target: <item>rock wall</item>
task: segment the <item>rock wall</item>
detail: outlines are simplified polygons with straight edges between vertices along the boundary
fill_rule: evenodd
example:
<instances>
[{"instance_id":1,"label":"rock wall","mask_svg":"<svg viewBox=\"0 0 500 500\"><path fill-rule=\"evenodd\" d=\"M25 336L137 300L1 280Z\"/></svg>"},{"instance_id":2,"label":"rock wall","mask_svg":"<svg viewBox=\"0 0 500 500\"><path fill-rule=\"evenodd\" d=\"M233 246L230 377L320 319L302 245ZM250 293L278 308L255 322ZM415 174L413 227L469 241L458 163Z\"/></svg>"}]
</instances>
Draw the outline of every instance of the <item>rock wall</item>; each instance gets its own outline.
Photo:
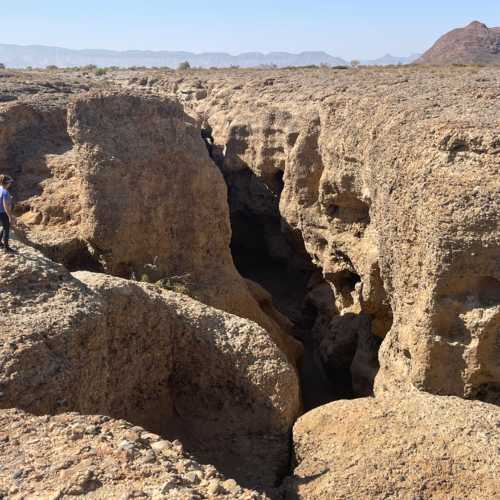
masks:
<instances>
[{"instance_id":1,"label":"rock wall","mask_svg":"<svg viewBox=\"0 0 500 500\"><path fill-rule=\"evenodd\" d=\"M129 278L156 280L178 276L188 277L191 295L208 304L256 321L264 327L292 361L296 362L301 352L300 344L282 331L274 321L262 311L234 267L229 248L231 233L228 214L226 188L220 173L208 156L197 126L175 101L130 94L108 92L87 94L62 104L52 105L42 109L23 103L7 104L0 110L4 125L0 144L0 168L16 178L19 188L16 194L19 217L26 241L42 250L53 259L63 263L72 270L87 269Z\"/></svg>"},{"instance_id":2,"label":"rock wall","mask_svg":"<svg viewBox=\"0 0 500 500\"><path fill-rule=\"evenodd\" d=\"M205 78L190 77L207 90L207 98L185 101L192 114L211 131L222 168L229 180L235 171L247 171L260 193L237 183L234 189L245 192L241 197L258 212L272 213L279 197L279 215L287 233L299 233L313 262L320 268L331 294L321 280L311 283L310 300L322 311L329 294L335 297L326 317L319 317L316 330L318 353L327 367L338 359L349 365L364 394L378 369L377 348L383 338L376 388L379 393L414 387L437 394L449 394L498 402L499 367L498 338L500 271L498 132L500 128L495 97L499 74L493 70L403 68L394 70L271 72L262 75L233 73ZM177 87L167 80L157 84L157 92L171 94L194 83L187 78ZM339 337L350 317L361 326L347 340ZM364 374L356 358L368 360Z\"/></svg>"}]
</instances>

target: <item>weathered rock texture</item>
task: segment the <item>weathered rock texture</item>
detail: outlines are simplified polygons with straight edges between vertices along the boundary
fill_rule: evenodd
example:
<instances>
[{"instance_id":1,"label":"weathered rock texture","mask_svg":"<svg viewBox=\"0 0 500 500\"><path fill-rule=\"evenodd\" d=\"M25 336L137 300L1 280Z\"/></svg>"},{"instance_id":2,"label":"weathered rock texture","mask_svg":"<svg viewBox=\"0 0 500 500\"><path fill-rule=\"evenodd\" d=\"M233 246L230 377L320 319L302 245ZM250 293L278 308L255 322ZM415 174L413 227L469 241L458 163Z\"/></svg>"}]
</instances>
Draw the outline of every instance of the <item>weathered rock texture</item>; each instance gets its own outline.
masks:
<instances>
[{"instance_id":1,"label":"weathered rock texture","mask_svg":"<svg viewBox=\"0 0 500 500\"><path fill-rule=\"evenodd\" d=\"M452 498L475 499L498 498L500 494L499 457L500 436L498 432L500 414L495 406L483 403L464 401L457 398L415 394L404 399L359 399L355 401L339 401L313 410L298 420L294 428L294 444L296 459L294 475L285 484L286 498L327 499L348 498L393 499L448 499Z\"/></svg>"},{"instance_id":2,"label":"weathered rock texture","mask_svg":"<svg viewBox=\"0 0 500 500\"><path fill-rule=\"evenodd\" d=\"M220 173L208 156L198 128L175 101L137 95L125 95L117 93L96 93L73 99L69 104L62 102L14 102L1 106L2 131L0 135L0 171L11 174L18 182L17 200L21 223L29 240L48 255L73 270L83 269L98 270L126 278L147 276L151 280L187 274L193 286L189 293L205 303L256 321L265 328L281 348L295 361L301 353L300 344L284 333L276 323L261 310L234 267L229 249L230 235L226 188Z\"/></svg>"},{"instance_id":3,"label":"weathered rock texture","mask_svg":"<svg viewBox=\"0 0 500 500\"><path fill-rule=\"evenodd\" d=\"M186 446L205 459L242 479L270 485L285 471L288 463L288 437L291 426L299 411L299 389L295 370L261 327L254 323L206 306L186 296L106 275L81 272L70 275L62 266L53 263L28 247L19 247L18 254L0 257L0 408L16 407L37 414L51 414L70 411L102 414L125 419L168 437L181 438Z\"/></svg>"},{"instance_id":4,"label":"weathered rock texture","mask_svg":"<svg viewBox=\"0 0 500 500\"><path fill-rule=\"evenodd\" d=\"M362 394L368 392L378 367L376 337L384 340L379 358L381 367L376 384L379 393L412 387L435 393L498 401L500 377L499 333L500 295L500 186L499 177L500 111L497 98L500 75L495 69L439 68L410 67L391 70L269 72L260 74L237 72L159 81L156 91L179 96L214 138L214 154L229 179L237 171L250 180L232 188L244 193L236 196L259 213L280 218L284 233L304 240L306 250L325 280L312 279L310 298L319 311L330 310L326 316L319 314L316 332L318 352L325 365L349 364ZM195 100L187 88L206 88L207 97ZM349 339L340 338L351 320L357 323Z\"/></svg>"},{"instance_id":5,"label":"weathered rock texture","mask_svg":"<svg viewBox=\"0 0 500 500\"><path fill-rule=\"evenodd\" d=\"M465 27L452 30L444 35L426 52L417 60L417 63L428 64L500 64L500 27L494 28L488 28L485 24L475 21Z\"/></svg>"},{"instance_id":6,"label":"weathered rock texture","mask_svg":"<svg viewBox=\"0 0 500 500\"><path fill-rule=\"evenodd\" d=\"M26 498L46 499L80 497L92 499L121 499L146 498L157 500L169 498L182 500L231 498L236 499L261 499L268 498L256 492L243 489L233 479L225 479L212 465L202 465L185 453L180 442L169 442L154 434L122 420L113 420L105 416L84 416L73 413L54 416L35 417L17 410L0 411L0 497L15 500Z\"/></svg>"}]
</instances>

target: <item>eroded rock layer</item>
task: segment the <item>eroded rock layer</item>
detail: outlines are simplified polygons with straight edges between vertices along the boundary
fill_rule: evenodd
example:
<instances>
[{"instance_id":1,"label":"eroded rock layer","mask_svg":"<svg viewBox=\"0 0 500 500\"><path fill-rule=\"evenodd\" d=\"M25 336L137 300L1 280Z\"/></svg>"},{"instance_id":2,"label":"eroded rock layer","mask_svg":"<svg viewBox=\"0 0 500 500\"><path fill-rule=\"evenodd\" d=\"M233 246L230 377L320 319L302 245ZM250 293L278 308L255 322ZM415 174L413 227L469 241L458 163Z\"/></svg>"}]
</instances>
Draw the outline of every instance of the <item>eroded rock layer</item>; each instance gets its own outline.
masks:
<instances>
[{"instance_id":1,"label":"eroded rock layer","mask_svg":"<svg viewBox=\"0 0 500 500\"><path fill-rule=\"evenodd\" d=\"M243 203L253 215L279 218L284 235L298 235L315 265L321 270L323 279L311 279L309 299L319 311L315 330L317 352L325 367L349 366L357 393L369 393L380 364L376 385L379 393L414 387L434 393L497 401L500 378L499 328L500 300L500 184L498 87L500 76L496 69L440 68L416 68L386 70L275 72L253 73L239 72L161 80L151 86L161 93L178 95L213 137L212 152L233 188L237 212ZM277 258L288 254L268 238L267 246ZM206 97L194 98L193 88L206 89ZM376 352L384 338L379 357Z\"/></svg>"},{"instance_id":2,"label":"eroded rock layer","mask_svg":"<svg viewBox=\"0 0 500 500\"><path fill-rule=\"evenodd\" d=\"M189 293L205 303L256 321L264 327L292 361L296 361L301 351L300 345L262 311L234 267L229 248L230 236L226 188L220 173L209 157L197 126L174 100L112 92L87 94L66 102L14 102L1 106L2 132L0 140L0 170L13 176L19 185L16 194L20 225L28 242L43 250L45 254L74 270L88 269L128 278L145 279L149 281L180 279L189 282Z\"/></svg>"},{"instance_id":3,"label":"eroded rock layer","mask_svg":"<svg viewBox=\"0 0 500 500\"><path fill-rule=\"evenodd\" d=\"M351 497L494 498L498 496L498 404L500 400L500 141L499 72L490 68L410 68L393 69L187 72L112 72L98 81L64 71L58 78L74 78L75 82L42 81L36 72L0 76L0 91L7 89L11 98L0 105L0 170L17 178L18 236L30 246L15 243L18 254L0 254L0 409L17 408L40 415L62 413L62 417L34 417L12 411L0 412L9 431L7 438L0 432L2 487L23 495L34 492L28 456L18 473L12 443L24 449L31 426L47 433L54 429L54 457L75 451L60 435L60 422L69 424L77 442L84 437L79 424L99 426L102 419L67 413L74 411L125 419L170 439L179 438L198 461L211 463L243 484L268 488L286 475L290 456L290 430L301 409L295 362L302 350L289 334L301 335L307 347L302 369L309 377L301 386L312 392L325 383L316 403L374 393L376 398L337 402L304 415L294 427L295 471L282 490L291 498L338 498ZM141 461L140 467L123 470L124 479L150 496L159 495L141 462L158 456L152 444L143 444L142 430L126 428L140 440L126 438L122 447L129 462ZM88 476L76 471L76 487L122 493L99 453ZM207 490L208 473L196 474L174 476L172 495L226 494L227 489ZM53 471L33 475L52 489ZM243 280L234 266L229 243L240 272L258 264ZM150 476L162 478L171 466L164 463ZM182 492L187 477L200 486ZM110 430L121 437L121 425L111 421ZM67 479L60 487L73 489L72 471ZM235 497L247 494L231 483ZM173 459L182 470L184 455ZM450 396L487 401L472 402Z\"/></svg>"},{"instance_id":4,"label":"eroded rock layer","mask_svg":"<svg viewBox=\"0 0 500 500\"><path fill-rule=\"evenodd\" d=\"M244 480L271 485L285 472L288 464L288 434L299 410L299 389L295 370L261 327L254 323L206 306L186 296L162 290L158 287L89 272L68 273L61 265L55 264L28 247L19 247L17 254L0 258L0 383L1 389L0 408L18 408L41 415L72 411L123 418L164 436L182 439L184 444L199 456Z\"/></svg>"}]
</instances>

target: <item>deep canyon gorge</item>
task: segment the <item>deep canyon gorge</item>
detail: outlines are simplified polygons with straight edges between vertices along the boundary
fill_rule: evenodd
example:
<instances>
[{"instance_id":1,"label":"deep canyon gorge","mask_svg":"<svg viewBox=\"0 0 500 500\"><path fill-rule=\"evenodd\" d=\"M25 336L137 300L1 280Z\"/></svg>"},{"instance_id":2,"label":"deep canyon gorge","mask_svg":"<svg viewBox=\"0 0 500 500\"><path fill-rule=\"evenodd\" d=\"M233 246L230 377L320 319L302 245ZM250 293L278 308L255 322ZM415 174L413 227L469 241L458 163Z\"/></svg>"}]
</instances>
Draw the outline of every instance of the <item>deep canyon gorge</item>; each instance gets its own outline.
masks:
<instances>
[{"instance_id":1,"label":"deep canyon gorge","mask_svg":"<svg viewBox=\"0 0 500 500\"><path fill-rule=\"evenodd\" d=\"M0 498L61 498L78 494L96 498L494 498L500 494L499 468L500 380L500 72L496 67L394 67L390 68L185 71L112 71L100 77L80 71L0 71L0 171L16 179L16 253L0 255Z\"/></svg>"}]
</instances>

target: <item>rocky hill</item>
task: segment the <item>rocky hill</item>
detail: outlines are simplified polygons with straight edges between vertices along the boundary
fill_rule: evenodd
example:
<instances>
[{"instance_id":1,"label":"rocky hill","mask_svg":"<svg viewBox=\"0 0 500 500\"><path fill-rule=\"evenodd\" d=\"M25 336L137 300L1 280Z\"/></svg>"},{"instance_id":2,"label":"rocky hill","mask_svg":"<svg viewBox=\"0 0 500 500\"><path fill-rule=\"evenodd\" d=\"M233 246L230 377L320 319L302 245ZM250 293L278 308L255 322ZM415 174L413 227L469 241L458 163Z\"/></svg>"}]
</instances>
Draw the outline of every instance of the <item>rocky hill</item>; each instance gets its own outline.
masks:
<instances>
[{"instance_id":1,"label":"rocky hill","mask_svg":"<svg viewBox=\"0 0 500 500\"><path fill-rule=\"evenodd\" d=\"M500 72L495 68L417 66L394 68L193 71L108 71L104 76L82 71L0 71L0 172L14 176L17 220L13 254L0 252L0 498L63 498L81 494L90 498L261 498L286 499L385 498L495 498L500 496L498 427L500 423L500 109L498 103Z\"/></svg>"},{"instance_id":2,"label":"rocky hill","mask_svg":"<svg viewBox=\"0 0 500 500\"><path fill-rule=\"evenodd\" d=\"M500 27L494 28L489 28L484 24L476 21L463 28L453 30L443 36L426 52L418 59L417 63L429 64L500 64Z\"/></svg>"}]
</instances>

